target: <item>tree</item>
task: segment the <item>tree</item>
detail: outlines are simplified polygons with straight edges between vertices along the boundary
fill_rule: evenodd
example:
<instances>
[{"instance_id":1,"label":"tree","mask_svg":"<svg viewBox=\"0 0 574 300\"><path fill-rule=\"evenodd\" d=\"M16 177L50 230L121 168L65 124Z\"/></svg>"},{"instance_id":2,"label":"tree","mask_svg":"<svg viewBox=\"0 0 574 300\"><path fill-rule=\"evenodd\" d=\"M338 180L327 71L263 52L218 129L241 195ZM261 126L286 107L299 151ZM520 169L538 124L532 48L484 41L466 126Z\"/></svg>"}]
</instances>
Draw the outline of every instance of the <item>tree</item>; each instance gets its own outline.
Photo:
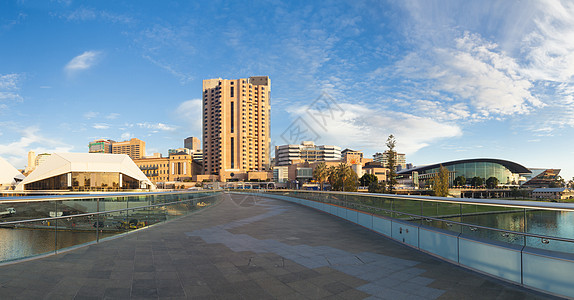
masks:
<instances>
[{"instance_id":1,"label":"tree","mask_svg":"<svg viewBox=\"0 0 574 300\"><path fill-rule=\"evenodd\" d=\"M433 186L432 188L435 196L444 197L448 196L449 178L449 173L448 169L441 165L440 166L439 171L433 178Z\"/></svg>"},{"instance_id":2,"label":"tree","mask_svg":"<svg viewBox=\"0 0 574 300\"><path fill-rule=\"evenodd\" d=\"M378 182L378 178L376 175L372 174L365 173L359 180L360 181L360 185L364 187L370 186L370 184L374 182Z\"/></svg>"},{"instance_id":3,"label":"tree","mask_svg":"<svg viewBox=\"0 0 574 300\"><path fill-rule=\"evenodd\" d=\"M565 180L559 175L550 183L549 187L552 188L557 188L564 187L565 185Z\"/></svg>"},{"instance_id":4,"label":"tree","mask_svg":"<svg viewBox=\"0 0 574 300\"><path fill-rule=\"evenodd\" d=\"M499 183L499 182L498 178L494 177L489 177L486 181L486 187L489 189L493 189L497 187Z\"/></svg>"},{"instance_id":5,"label":"tree","mask_svg":"<svg viewBox=\"0 0 574 300\"><path fill-rule=\"evenodd\" d=\"M331 168L331 173L329 177L331 185L333 190L342 191L357 191L357 186L358 178L355 172L351 168L351 167L343 163L342 163L332 169Z\"/></svg>"},{"instance_id":6,"label":"tree","mask_svg":"<svg viewBox=\"0 0 574 300\"><path fill-rule=\"evenodd\" d=\"M328 180L330 171L326 164L327 163L322 162L317 165L313 171L313 177L314 177L316 181L318 181L320 185L320 189L323 190L323 186L326 181Z\"/></svg>"},{"instance_id":7,"label":"tree","mask_svg":"<svg viewBox=\"0 0 574 300\"><path fill-rule=\"evenodd\" d=\"M471 179L471 185L476 188L477 187L482 186L484 182L483 178L476 176Z\"/></svg>"},{"instance_id":8,"label":"tree","mask_svg":"<svg viewBox=\"0 0 574 300\"><path fill-rule=\"evenodd\" d=\"M462 186L466 185L466 179L464 175L460 175L462 176L457 176L454 181L454 186Z\"/></svg>"},{"instance_id":9,"label":"tree","mask_svg":"<svg viewBox=\"0 0 574 300\"><path fill-rule=\"evenodd\" d=\"M380 184L377 180L376 182L371 182L368 187L368 192L371 193L385 193L385 182L380 182Z\"/></svg>"},{"instance_id":10,"label":"tree","mask_svg":"<svg viewBox=\"0 0 574 300\"><path fill-rule=\"evenodd\" d=\"M391 134L386 141L386 145L388 149L387 165L386 167L390 170L387 182L387 189L389 193L393 193L393 189L394 190L397 183L396 176L396 153L395 151L396 141L393 135Z\"/></svg>"}]
</instances>

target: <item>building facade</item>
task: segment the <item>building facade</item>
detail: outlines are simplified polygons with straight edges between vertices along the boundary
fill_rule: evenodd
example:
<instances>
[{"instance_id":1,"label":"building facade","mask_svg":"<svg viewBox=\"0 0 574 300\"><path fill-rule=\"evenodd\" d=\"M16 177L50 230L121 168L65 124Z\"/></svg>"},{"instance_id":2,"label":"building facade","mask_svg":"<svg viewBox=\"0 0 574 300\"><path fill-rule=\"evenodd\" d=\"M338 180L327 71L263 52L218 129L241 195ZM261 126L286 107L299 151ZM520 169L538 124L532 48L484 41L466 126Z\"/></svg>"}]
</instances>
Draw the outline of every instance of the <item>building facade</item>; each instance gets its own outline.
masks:
<instances>
[{"instance_id":1,"label":"building facade","mask_svg":"<svg viewBox=\"0 0 574 300\"><path fill-rule=\"evenodd\" d=\"M406 155L401 153L393 152L394 153L395 163L398 172L399 171L405 169L407 169L406 156ZM375 153L373 157L373 161L379 163L383 166L387 166L389 159L390 153L388 150L381 153Z\"/></svg>"},{"instance_id":2,"label":"building facade","mask_svg":"<svg viewBox=\"0 0 574 300\"><path fill-rule=\"evenodd\" d=\"M126 190L155 189L155 187L130 158L126 155L83 153L55 153L48 157L46 161L41 164L20 183L16 186L16 190L61 190L84 191L113 191Z\"/></svg>"},{"instance_id":3,"label":"building facade","mask_svg":"<svg viewBox=\"0 0 574 300\"><path fill-rule=\"evenodd\" d=\"M98 140L94 140L94 141L89 143L89 153L112 153L112 145L113 141L104 139L99 139Z\"/></svg>"},{"instance_id":4,"label":"building facade","mask_svg":"<svg viewBox=\"0 0 574 300\"><path fill-rule=\"evenodd\" d=\"M283 166L292 164L293 162L306 161L310 163L325 161L340 161L341 157L341 148L333 145L316 145L311 141L305 141L298 145L286 145L276 146L275 151L275 164L278 166Z\"/></svg>"},{"instance_id":5,"label":"building facade","mask_svg":"<svg viewBox=\"0 0 574 300\"><path fill-rule=\"evenodd\" d=\"M118 142L112 142L111 144L112 154L125 154L129 156L133 159L137 159L141 158L145 156L145 142L136 138L133 138L128 141Z\"/></svg>"},{"instance_id":6,"label":"building facade","mask_svg":"<svg viewBox=\"0 0 574 300\"><path fill-rule=\"evenodd\" d=\"M529 169L517 163L505 160L485 158L479 158L477 159L470 159L453 161L430 165L399 171L397 174L399 178L410 178L415 187L429 187L432 179L438 172L441 165L445 167L449 172L449 184L452 186L454 179L459 176L464 176L467 180L475 177L479 177L485 180L491 177L496 177L501 185L517 185L520 180L523 176L532 173Z\"/></svg>"},{"instance_id":7,"label":"building facade","mask_svg":"<svg viewBox=\"0 0 574 300\"><path fill-rule=\"evenodd\" d=\"M221 181L233 178L235 174L253 171L269 171L270 123L270 79L266 75L247 78L229 80L223 79L211 79L203 81L203 170L205 175L217 175Z\"/></svg>"},{"instance_id":8,"label":"building facade","mask_svg":"<svg viewBox=\"0 0 574 300\"><path fill-rule=\"evenodd\" d=\"M139 159L133 160L136 164L149 179L154 183L183 181L192 180L193 176L201 173L201 167L198 163L193 161L193 155L185 152L172 152L166 157L162 157L159 153Z\"/></svg>"},{"instance_id":9,"label":"building facade","mask_svg":"<svg viewBox=\"0 0 574 300\"><path fill-rule=\"evenodd\" d=\"M185 139L184 140L184 147L193 151L197 151L201 150L201 146L200 139L196 137L189 137Z\"/></svg>"}]
</instances>

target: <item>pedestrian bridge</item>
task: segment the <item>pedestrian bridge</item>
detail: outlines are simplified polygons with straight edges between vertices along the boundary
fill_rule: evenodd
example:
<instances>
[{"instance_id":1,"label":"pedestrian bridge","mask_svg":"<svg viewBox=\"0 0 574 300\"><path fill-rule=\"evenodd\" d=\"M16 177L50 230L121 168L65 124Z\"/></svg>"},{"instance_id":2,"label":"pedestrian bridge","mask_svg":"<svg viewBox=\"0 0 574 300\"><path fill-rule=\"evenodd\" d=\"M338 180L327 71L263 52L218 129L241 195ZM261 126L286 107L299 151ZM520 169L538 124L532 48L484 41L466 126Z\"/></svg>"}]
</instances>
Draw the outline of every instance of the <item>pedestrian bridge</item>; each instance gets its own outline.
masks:
<instances>
[{"instance_id":1,"label":"pedestrian bridge","mask_svg":"<svg viewBox=\"0 0 574 300\"><path fill-rule=\"evenodd\" d=\"M227 193L211 192L99 195L41 198L4 199L0 201L0 210L14 209L15 213L3 216L0 241L5 263L0 268L0 296L4 298L193 298L313 298L402 298L406 299L544 297L553 295L572 296L514 281L508 266L494 264L502 253L505 261L517 251L526 257L525 250L534 252L527 239L541 239L536 234L492 227L478 224L482 215L503 216L486 207L495 207L514 214L520 209L530 222L529 212L550 210L567 213L569 206L559 211L557 207L505 206L499 203L455 203L450 199L428 198L428 202L414 197L290 191L270 191L263 193ZM543 237L547 242L539 250L543 259L557 257L568 264L567 249L549 250L550 245L571 242L566 238ZM490 268L500 267L502 273L487 277L466 269L490 273L480 265L485 256L491 256ZM516 234L528 243L520 247L516 239L507 239ZM476 256L469 265L465 265L472 253ZM457 245L453 251L451 238L455 238ZM563 266L557 272L573 269ZM571 276L559 281L557 286L568 280ZM40 237L41 243L29 243ZM486 231L498 232L490 237Z\"/></svg>"}]
</instances>

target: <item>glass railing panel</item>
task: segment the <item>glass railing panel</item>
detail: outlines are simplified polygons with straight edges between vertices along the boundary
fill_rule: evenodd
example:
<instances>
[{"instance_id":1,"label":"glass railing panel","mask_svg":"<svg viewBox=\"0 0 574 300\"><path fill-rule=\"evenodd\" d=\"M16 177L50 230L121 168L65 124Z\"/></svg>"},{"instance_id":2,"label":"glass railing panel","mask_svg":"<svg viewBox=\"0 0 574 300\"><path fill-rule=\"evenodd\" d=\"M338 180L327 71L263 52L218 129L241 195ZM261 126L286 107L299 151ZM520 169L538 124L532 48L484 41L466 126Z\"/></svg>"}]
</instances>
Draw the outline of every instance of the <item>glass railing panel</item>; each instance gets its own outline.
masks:
<instances>
[{"instance_id":1,"label":"glass railing panel","mask_svg":"<svg viewBox=\"0 0 574 300\"><path fill-rule=\"evenodd\" d=\"M416 217L421 215L421 201L415 200L398 199L394 199L393 206L392 210L394 211L393 217L398 219L415 223L420 223L420 217ZM411 216L415 214L417 216Z\"/></svg>"},{"instance_id":2,"label":"glass railing panel","mask_svg":"<svg viewBox=\"0 0 574 300\"><path fill-rule=\"evenodd\" d=\"M460 222L460 204L444 202L438 202L422 201L422 215L424 216L422 224L426 226L430 226L444 230L453 231L453 233L460 233L461 229L460 225L451 223L446 221L450 221ZM444 219L445 221L437 220L435 219Z\"/></svg>"},{"instance_id":3,"label":"glass railing panel","mask_svg":"<svg viewBox=\"0 0 574 300\"><path fill-rule=\"evenodd\" d=\"M524 236L520 234L509 233L485 228L480 228L475 226L469 225L471 226L462 226L462 234L467 237L471 237L475 239L489 240L493 241L506 243L520 246L524 246Z\"/></svg>"},{"instance_id":4,"label":"glass railing panel","mask_svg":"<svg viewBox=\"0 0 574 300\"><path fill-rule=\"evenodd\" d=\"M394 200L389 198L383 197L372 197L373 203L374 208L375 206L375 211L372 213L379 215L391 218L394 214L391 212L393 208L393 204Z\"/></svg>"},{"instance_id":5,"label":"glass railing panel","mask_svg":"<svg viewBox=\"0 0 574 300\"><path fill-rule=\"evenodd\" d=\"M550 239L553 237L559 237L569 239L574 239L574 230L572 230L572 224L574 224L574 212L566 211L536 210L526 210L526 225L528 233L550 236L547 239L531 237L526 238L526 242L527 246L541 249L564 252L570 253L574 253L574 243Z\"/></svg>"},{"instance_id":6,"label":"glass railing panel","mask_svg":"<svg viewBox=\"0 0 574 300\"><path fill-rule=\"evenodd\" d=\"M56 245L55 223L48 221L38 221L34 222L29 222L5 225L0 225L0 261L8 261L32 257L44 254L54 253Z\"/></svg>"},{"instance_id":7,"label":"glass railing panel","mask_svg":"<svg viewBox=\"0 0 574 300\"><path fill-rule=\"evenodd\" d=\"M58 219L49 221L57 226L53 228L56 232L56 248L61 249L96 241L99 235L102 237L105 235L109 235L106 230L106 234L103 233L105 226L105 220L94 215L88 215L90 216L73 217L62 219Z\"/></svg>"}]
</instances>

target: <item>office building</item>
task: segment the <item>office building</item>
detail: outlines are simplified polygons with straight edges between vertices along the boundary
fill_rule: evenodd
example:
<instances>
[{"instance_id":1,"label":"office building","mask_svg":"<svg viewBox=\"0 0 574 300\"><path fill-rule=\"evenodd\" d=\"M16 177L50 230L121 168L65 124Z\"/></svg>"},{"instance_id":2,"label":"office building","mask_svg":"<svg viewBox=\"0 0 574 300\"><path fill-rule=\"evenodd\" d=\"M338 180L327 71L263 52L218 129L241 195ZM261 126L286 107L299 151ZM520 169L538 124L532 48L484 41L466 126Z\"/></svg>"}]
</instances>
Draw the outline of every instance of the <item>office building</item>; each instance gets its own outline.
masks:
<instances>
[{"instance_id":1,"label":"office building","mask_svg":"<svg viewBox=\"0 0 574 300\"><path fill-rule=\"evenodd\" d=\"M330 145L316 145L311 141L305 141L298 145L286 145L276 146L275 151L275 162L276 166L282 166L289 165L296 162L309 162L309 163L325 161L340 161L341 157L341 147Z\"/></svg>"},{"instance_id":2,"label":"office building","mask_svg":"<svg viewBox=\"0 0 574 300\"><path fill-rule=\"evenodd\" d=\"M269 156L270 136L269 124L270 112L270 79L266 75L246 78L229 80L223 79L209 79L203 81L203 169L205 175L217 175L222 182L233 178L244 177L248 171L270 171L269 166L270 160Z\"/></svg>"},{"instance_id":3,"label":"office building","mask_svg":"<svg viewBox=\"0 0 574 300\"><path fill-rule=\"evenodd\" d=\"M201 145L200 140L196 137L189 137L185 139L184 140L184 147L193 151L200 151L201 149Z\"/></svg>"},{"instance_id":4,"label":"office building","mask_svg":"<svg viewBox=\"0 0 574 300\"><path fill-rule=\"evenodd\" d=\"M145 156L145 142L136 138L132 138L132 139L128 141L118 142L111 142L111 150L113 154L125 154L129 156L133 159L137 159L141 158Z\"/></svg>"},{"instance_id":5,"label":"office building","mask_svg":"<svg viewBox=\"0 0 574 300\"><path fill-rule=\"evenodd\" d=\"M103 139L99 139L89 143L89 153L112 153L112 144L114 141Z\"/></svg>"},{"instance_id":6,"label":"office building","mask_svg":"<svg viewBox=\"0 0 574 300\"><path fill-rule=\"evenodd\" d=\"M405 169L407 169L406 156L406 155L401 153L393 152L394 154L396 169L398 171ZM373 157L373 161L379 163L383 166L388 166L389 154L391 153L387 150L382 153L375 153Z\"/></svg>"}]
</instances>

